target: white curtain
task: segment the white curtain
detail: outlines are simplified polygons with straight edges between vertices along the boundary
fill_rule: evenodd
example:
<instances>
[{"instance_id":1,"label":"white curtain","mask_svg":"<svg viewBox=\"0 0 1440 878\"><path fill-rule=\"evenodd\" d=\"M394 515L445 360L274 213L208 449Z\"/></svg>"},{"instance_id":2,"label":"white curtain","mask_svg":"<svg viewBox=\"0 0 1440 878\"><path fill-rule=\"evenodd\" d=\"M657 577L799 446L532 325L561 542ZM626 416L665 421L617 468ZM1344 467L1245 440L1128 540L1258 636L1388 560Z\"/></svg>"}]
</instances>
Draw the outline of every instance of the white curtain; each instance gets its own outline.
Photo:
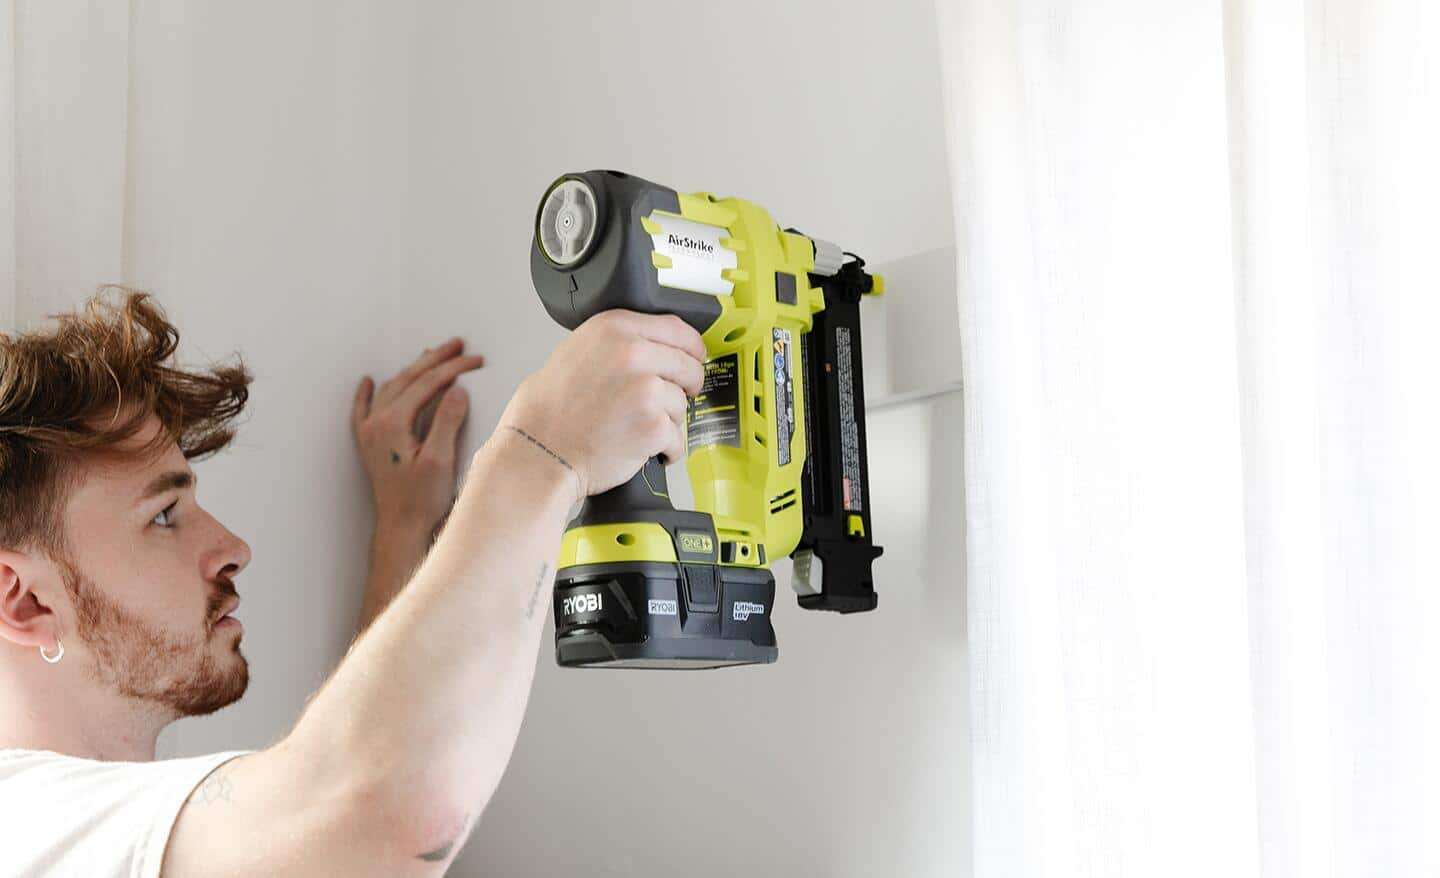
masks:
<instances>
[{"instance_id":1,"label":"white curtain","mask_svg":"<svg viewBox=\"0 0 1440 878\"><path fill-rule=\"evenodd\" d=\"M964 365L976 876L1440 876L1440 341L1440 5L1430 0L937 0L956 224Z\"/></svg>"}]
</instances>

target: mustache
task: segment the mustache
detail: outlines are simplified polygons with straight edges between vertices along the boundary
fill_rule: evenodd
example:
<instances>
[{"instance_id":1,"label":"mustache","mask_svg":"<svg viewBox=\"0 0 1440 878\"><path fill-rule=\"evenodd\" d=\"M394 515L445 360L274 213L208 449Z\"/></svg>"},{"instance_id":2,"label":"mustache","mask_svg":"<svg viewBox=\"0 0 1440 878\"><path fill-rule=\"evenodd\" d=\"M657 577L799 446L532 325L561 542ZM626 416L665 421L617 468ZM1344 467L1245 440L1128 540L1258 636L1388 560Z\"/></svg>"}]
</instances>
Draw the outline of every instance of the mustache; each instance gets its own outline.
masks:
<instances>
[{"instance_id":1,"label":"mustache","mask_svg":"<svg viewBox=\"0 0 1440 878\"><path fill-rule=\"evenodd\" d=\"M218 621L218 615L224 606L231 598L238 597L238 592L232 580L228 577L222 575L216 579L217 590L208 600L207 617L211 622Z\"/></svg>"}]
</instances>

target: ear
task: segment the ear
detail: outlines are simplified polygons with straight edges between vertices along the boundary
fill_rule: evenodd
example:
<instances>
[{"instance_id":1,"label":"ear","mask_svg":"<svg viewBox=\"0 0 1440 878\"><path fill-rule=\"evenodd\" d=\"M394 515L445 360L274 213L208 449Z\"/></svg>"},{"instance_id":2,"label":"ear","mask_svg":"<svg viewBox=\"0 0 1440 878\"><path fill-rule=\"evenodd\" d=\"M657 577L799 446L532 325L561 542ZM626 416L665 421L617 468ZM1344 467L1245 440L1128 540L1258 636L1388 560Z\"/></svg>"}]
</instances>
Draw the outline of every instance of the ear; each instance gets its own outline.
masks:
<instances>
[{"instance_id":1,"label":"ear","mask_svg":"<svg viewBox=\"0 0 1440 878\"><path fill-rule=\"evenodd\" d=\"M0 549L0 638L22 646L52 648L60 633L56 612L43 601L42 594L50 590L43 587L37 589L40 583L53 580L57 575L53 563L33 555L6 549Z\"/></svg>"}]
</instances>

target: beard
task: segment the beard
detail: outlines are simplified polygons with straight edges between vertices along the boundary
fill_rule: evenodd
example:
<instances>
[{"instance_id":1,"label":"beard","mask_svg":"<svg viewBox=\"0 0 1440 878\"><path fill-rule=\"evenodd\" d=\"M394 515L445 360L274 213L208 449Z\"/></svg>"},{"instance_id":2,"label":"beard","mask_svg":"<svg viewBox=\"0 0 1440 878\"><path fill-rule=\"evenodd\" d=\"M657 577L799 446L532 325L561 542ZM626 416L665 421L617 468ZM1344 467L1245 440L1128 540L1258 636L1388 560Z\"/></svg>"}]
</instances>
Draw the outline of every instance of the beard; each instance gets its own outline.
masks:
<instances>
[{"instance_id":1,"label":"beard","mask_svg":"<svg viewBox=\"0 0 1440 878\"><path fill-rule=\"evenodd\" d=\"M66 586L76 606L78 635L89 647L94 659L89 672L96 681L122 695L158 706L180 717L209 715L239 700L248 687L249 671L237 639L232 652L221 655L213 646L214 614L235 590L230 580L222 580L219 593L209 598L203 631L190 637L161 628L118 604L68 561L60 561Z\"/></svg>"}]
</instances>

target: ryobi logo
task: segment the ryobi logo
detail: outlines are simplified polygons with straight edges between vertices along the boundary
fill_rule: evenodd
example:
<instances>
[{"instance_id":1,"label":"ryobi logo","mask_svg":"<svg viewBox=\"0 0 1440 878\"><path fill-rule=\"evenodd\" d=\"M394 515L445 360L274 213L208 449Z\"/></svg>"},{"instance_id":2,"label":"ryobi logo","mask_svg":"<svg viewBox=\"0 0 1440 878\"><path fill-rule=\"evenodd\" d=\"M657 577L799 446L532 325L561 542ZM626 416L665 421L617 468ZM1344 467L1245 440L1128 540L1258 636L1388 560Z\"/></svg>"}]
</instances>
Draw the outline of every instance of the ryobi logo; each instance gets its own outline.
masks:
<instances>
[{"instance_id":1,"label":"ryobi logo","mask_svg":"<svg viewBox=\"0 0 1440 878\"><path fill-rule=\"evenodd\" d=\"M603 593L585 593L568 596L562 599L562 615L573 615L583 613L597 613L603 609Z\"/></svg>"},{"instance_id":2,"label":"ryobi logo","mask_svg":"<svg viewBox=\"0 0 1440 878\"><path fill-rule=\"evenodd\" d=\"M680 551L687 553L709 555L713 554L714 548L713 541L709 535L704 533L678 532Z\"/></svg>"},{"instance_id":3,"label":"ryobi logo","mask_svg":"<svg viewBox=\"0 0 1440 878\"><path fill-rule=\"evenodd\" d=\"M743 601L736 601L733 606L732 616L735 621L747 621L751 615L763 615L765 611L765 605L760 603L747 602Z\"/></svg>"},{"instance_id":4,"label":"ryobi logo","mask_svg":"<svg viewBox=\"0 0 1440 878\"><path fill-rule=\"evenodd\" d=\"M715 248L711 243L693 238L687 235L683 236L669 233L667 237L667 242L670 246L682 248L699 253L714 254Z\"/></svg>"}]
</instances>

